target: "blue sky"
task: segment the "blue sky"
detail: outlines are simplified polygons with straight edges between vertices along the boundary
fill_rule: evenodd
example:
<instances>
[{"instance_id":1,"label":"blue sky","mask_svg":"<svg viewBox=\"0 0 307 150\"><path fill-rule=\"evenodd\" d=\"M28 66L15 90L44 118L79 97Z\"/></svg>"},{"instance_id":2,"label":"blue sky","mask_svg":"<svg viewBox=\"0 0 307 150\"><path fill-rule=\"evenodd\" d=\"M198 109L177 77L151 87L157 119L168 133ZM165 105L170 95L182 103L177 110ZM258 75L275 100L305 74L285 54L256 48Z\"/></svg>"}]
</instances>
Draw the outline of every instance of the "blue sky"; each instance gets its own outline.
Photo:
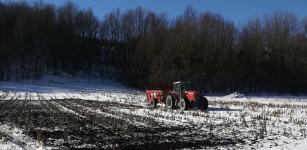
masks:
<instances>
[{"instance_id":1,"label":"blue sky","mask_svg":"<svg viewBox=\"0 0 307 150\"><path fill-rule=\"evenodd\" d=\"M104 16L104 15L116 8L119 8L122 12L128 9L134 9L138 6L156 12L156 13L165 12L169 15L169 19L173 19L183 13L186 7L190 4L195 9L199 12L204 12L208 11L221 14L224 17L229 19L233 21L237 24L243 24L249 19L254 16L261 16L264 14L268 13L272 14L275 10L283 10L287 9L288 12L292 12L300 18L307 17L307 1L305 0L243 0L70 0L77 4L81 8L86 8L92 7L96 16L101 20ZM52 3L58 6L64 4L67 0L44 0L45 3ZM36 0L26 0L31 3Z\"/></svg>"}]
</instances>

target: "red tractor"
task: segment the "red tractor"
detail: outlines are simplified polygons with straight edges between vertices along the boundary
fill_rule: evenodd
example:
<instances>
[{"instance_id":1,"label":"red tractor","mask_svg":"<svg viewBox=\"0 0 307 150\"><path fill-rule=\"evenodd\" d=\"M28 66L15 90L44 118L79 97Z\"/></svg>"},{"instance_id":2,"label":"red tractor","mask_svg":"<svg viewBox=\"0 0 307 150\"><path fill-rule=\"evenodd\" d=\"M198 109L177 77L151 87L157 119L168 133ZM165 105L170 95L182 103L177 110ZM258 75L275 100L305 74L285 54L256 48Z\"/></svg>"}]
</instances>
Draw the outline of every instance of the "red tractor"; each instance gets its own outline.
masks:
<instances>
[{"instance_id":1,"label":"red tractor","mask_svg":"<svg viewBox=\"0 0 307 150\"><path fill-rule=\"evenodd\" d=\"M146 90L147 98L152 108L155 108L157 103L162 103L166 104L167 108L170 109L174 109L179 106L181 110L187 110L188 108L192 108L196 106L199 110L200 109L204 110L208 108L208 102L206 98L198 93L198 92L192 90L191 82L187 82L179 81L178 82L174 82L174 88L169 87L162 91L163 90L147 90L147 87Z\"/></svg>"}]
</instances>

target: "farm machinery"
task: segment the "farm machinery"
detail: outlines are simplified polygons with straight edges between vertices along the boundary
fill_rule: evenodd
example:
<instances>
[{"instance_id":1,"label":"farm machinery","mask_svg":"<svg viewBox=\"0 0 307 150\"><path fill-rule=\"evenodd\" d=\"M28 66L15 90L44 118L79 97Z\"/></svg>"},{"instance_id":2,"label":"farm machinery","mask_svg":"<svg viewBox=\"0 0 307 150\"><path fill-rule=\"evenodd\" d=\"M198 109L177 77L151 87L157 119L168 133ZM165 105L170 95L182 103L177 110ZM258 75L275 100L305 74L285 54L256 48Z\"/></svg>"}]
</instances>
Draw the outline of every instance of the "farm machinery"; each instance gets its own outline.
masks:
<instances>
[{"instance_id":1,"label":"farm machinery","mask_svg":"<svg viewBox=\"0 0 307 150\"><path fill-rule=\"evenodd\" d=\"M189 108L198 107L196 108L204 110L208 108L208 101L204 96L199 94L197 91L193 91L192 88L191 82L187 82L179 81L173 83L173 88L171 87L166 88L163 90L147 90L147 87L146 89L147 99L149 102L151 107L154 108L156 107L157 103L164 103L168 109L174 109L178 107L182 110L186 110Z\"/></svg>"}]
</instances>

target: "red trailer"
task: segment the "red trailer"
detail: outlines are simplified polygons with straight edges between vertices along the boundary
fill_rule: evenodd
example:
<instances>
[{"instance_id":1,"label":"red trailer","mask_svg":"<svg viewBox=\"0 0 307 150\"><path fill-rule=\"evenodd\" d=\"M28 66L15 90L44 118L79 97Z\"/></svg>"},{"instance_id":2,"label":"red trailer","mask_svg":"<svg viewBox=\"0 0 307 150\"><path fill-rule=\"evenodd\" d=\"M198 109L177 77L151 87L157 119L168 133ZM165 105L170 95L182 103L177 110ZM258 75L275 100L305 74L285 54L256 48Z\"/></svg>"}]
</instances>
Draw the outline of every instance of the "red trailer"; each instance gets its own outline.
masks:
<instances>
[{"instance_id":1,"label":"red trailer","mask_svg":"<svg viewBox=\"0 0 307 150\"><path fill-rule=\"evenodd\" d=\"M147 90L147 86L146 89L147 100L150 102L150 106L153 108L155 108L158 102L159 103L165 103L166 98L168 93L172 91L174 89L171 87L166 88L163 90Z\"/></svg>"}]
</instances>

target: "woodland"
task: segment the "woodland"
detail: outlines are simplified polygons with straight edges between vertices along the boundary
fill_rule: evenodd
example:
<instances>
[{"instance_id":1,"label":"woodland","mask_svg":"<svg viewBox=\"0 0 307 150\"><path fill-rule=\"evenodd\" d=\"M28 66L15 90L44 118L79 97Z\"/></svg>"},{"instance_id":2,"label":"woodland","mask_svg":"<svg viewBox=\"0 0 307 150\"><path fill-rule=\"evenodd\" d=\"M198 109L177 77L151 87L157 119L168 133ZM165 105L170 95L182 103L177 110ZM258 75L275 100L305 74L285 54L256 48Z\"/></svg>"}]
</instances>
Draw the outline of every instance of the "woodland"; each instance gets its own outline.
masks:
<instances>
[{"instance_id":1,"label":"woodland","mask_svg":"<svg viewBox=\"0 0 307 150\"><path fill-rule=\"evenodd\" d=\"M97 73L103 80L115 77L121 82L129 86L141 89L148 87L152 89L171 86L173 82L179 80L192 81L200 93L221 93L239 91L245 93L258 93L262 92L275 93L307 93L307 17L300 17L286 10L277 10L270 14L259 14L259 16L252 16L248 21L238 24L216 13L206 11L198 12L191 6L187 6L180 15L173 19L168 18L167 13L156 13L141 7L125 10L121 10L117 8L100 18L94 15L92 8L80 9L74 2L66 2L59 7L39 1L30 4L25 1L4 2L0 1L0 81L18 81L30 79L39 79L48 74L58 75L63 72L73 76L81 75L93 76Z\"/></svg>"}]
</instances>

